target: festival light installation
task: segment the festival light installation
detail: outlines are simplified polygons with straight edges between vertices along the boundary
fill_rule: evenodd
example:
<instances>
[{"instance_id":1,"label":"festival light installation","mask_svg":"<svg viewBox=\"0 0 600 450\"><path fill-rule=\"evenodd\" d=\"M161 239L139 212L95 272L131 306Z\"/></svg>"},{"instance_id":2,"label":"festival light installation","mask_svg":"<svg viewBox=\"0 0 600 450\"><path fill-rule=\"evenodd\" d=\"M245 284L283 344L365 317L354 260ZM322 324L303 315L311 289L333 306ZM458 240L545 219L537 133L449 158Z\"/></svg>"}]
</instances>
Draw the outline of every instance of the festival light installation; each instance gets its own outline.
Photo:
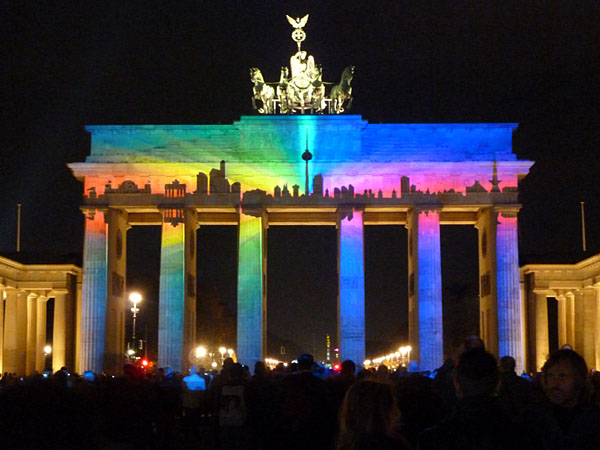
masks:
<instances>
[{"instance_id":1,"label":"festival light installation","mask_svg":"<svg viewBox=\"0 0 600 450\"><path fill-rule=\"evenodd\" d=\"M90 126L92 152L85 162L69 165L84 182L86 219L82 320L82 367L101 371L109 263L105 217L119 207L121 199L136 199L130 210L142 207L160 214L162 224L159 335L159 365L170 365L181 371L184 334L186 286L186 243L194 244L184 211L193 210L197 214L226 207L237 213L239 230L237 355L240 362L251 365L264 356L266 292L266 248L265 233L271 208L291 208L298 213L315 207L336 212L339 237L340 264L339 309L341 359L364 361L364 311L363 228L365 213L395 211L406 215L406 227L413 228L411 269L414 280L412 319L416 331L410 336L414 359L420 360L422 369L433 369L442 362L441 283L439 232L443 214L466 213L490 234L498 216L498 239L490 250L498 275L498 332L499 348L518 357L523 345L520 329L516 219L506 212L518 210L518 180L531 167L531 161L518 161L512 150L512 134L518 124L371 124L356 115L294 114L246 116L230 125L138 125ZM487 207L486 221L474 216ZM301 159L305 149L312 155L311 161ZM309 163L312 179L307 177Z\"/></svg>"}]
</instances>

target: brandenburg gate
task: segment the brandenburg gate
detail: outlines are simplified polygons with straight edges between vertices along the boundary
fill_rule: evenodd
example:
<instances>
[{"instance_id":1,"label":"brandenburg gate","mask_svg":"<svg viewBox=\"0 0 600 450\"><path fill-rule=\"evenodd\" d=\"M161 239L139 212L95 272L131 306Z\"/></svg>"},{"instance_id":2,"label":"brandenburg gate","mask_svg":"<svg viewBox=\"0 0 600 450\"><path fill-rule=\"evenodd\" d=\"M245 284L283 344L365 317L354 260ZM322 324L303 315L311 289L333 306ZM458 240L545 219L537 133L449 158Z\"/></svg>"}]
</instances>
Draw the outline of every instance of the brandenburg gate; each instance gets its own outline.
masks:
<instances>
[{"instance_id":1,"label":"brandenburg gate","mask_svg":"<svg viewBox=\"0 0 600 450\"><path fill-rule=\"evenodd\" d=\"M488 348L498 355L513 355L523 368L524 337L517 236L518 182L528 171L533 162L518 160L512 152L512 134L517 124L370 124L355 115L249 115L230 125L186 125L90 126L92 152L85 162L69 164L75 175L84 182L85 233L80 342L80 369L118 371L124 355L126 298L126 232L131 226L162 225L160 269L158 363L182 370L195 343L196 312L196 257L196 228L206 225L235 225L239 229L237 351L240 362L250 365L264 357L266 326L267 228L271 225L333 225L337 228L339 288L338 303L338 335L341 358L362 362L365 356L363 225L402 224L409 230L409 333L414 357L425 371L443 363L440 225L473 225L478 229L480 290L480 332Z\"/></svg>"},{"instance_id":2,"label":"brandenburg gate","mask_svg":"<svg viewBox=\"0 0 600 450\"><path fill-rule=\"evenodd\" d=\"M266 82L259 68L250 68L253 107L262 115L244 117L230 125L166 125L90 126L92 152L85 162L69 164L84 186L85 239L78 370L119 371L124 352L127 230L132 226L157 224L162 226L159 299L158 365L183 370L196 340L196 257L196 229L206 225L230 225L238 227L237 355L240 362L251 365L265 356L267 292L267 232L269 225L334 225L338 231L338 336L341 358L363 363L365 356L363 225L402 224L408 229L409 289L409 336L413 356L424 370L437 368L443 361L443 341L440 224L474 225L478 230L480 290L480 332L488 348L498 355L513 355L522 369L524 361L524 330L517 238L518 182L534 163L518 160L512 152L512 134L517 124L370 124L357 115L339 115L351 108L354 65L345 67L338 84L323 82L323 68L302 47L308 15L302 18L287 17L297 49L281 72L279 82Z\"/></svg>"}]
</instances>

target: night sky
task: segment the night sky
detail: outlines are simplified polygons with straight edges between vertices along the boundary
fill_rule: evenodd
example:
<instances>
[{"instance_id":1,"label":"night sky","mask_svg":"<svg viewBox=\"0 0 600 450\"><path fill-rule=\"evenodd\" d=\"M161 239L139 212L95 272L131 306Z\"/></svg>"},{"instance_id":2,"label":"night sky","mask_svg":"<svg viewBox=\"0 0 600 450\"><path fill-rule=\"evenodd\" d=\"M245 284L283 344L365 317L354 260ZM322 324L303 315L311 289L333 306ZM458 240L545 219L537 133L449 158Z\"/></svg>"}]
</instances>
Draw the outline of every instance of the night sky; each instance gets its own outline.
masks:
<instances>
[{"instance_id":1,"label":"night sky","mask_svg":"<svg viewBox=\"0 0 600 450\"><path fill-rule=\"evenodd\" d=\"M600 157L600 4L596 1L433 2L435 7L412 1L204 2L197 1L97 2L3 2L1 32L3 37L0 201L0 255L14 257L16 234L16 203L22 203L22 260L30 262L81 261L84 225L79 209L82 187L72 176L65 163L84 160L89 151L89 137L83 128L87 124L228 124L252 112L248 67L259 66L268 81L275 81L295 48L285 13L295 17L310 13L303 46L324 68L324 80L337 82L344 66L355 64L353 113L372 123L518 122L512 145L519 158L537 161L520 187L519 237L521 262L574 262L600 252ZM335 333L335 231L327 227L272 227L269 231L269 332L296 343L303 350L322 352L325 333ZM406 230L402 227L367 227L365 232L367 352L401 342L406 335ZM466 319L445 324L448 339L475 330L477 293L476 232L470 227L442 227L444 314ZM199 241L201 288L216 294L229 316L235 314L236 230L222 227L201 233ZM151 328L155 320L160 234L156 227L130 232L129 284L148 291L140 323ZM580 201L585 201L587 252L582 251Z\"/></svg>"}]
</instances>

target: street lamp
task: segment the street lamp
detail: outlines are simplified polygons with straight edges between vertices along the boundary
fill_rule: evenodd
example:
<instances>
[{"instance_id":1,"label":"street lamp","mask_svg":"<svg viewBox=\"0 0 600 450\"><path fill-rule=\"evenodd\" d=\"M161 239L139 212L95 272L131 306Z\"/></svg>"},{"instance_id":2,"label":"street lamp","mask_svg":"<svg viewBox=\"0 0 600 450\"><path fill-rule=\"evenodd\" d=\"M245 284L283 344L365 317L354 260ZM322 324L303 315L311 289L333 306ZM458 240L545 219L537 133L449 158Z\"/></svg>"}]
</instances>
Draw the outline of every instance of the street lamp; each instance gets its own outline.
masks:
<instances>
[{"instance_id":1,"label":"street lamp","mask_svg":"<svg viewBox=\"0 0 600 450\"><path fill-rule=\"evenodd\" d=\"M226 353L227 349L224 347L220 347L218 350L221 355L221 364L225 363L224 362L224 354Z\"/></svg>"},{"instance_id":2,"label":"street lamp","mask_svg":"<svg viewBox=\"0 0 600 450\"><path fill-rule=\"evenodd\" d=\"M136 334L135 336L136 330L136 316L139 311L139 308L137 308L137 304L142 301L142 296L140 293L136 292L132 292L129 296L129 300L133 303L133 308L132 306L131 311L133 314L133 329L132 336L133 346L135 349Z\"/></svg>"},{"instance_id":3,"label":"street lamp","mask_svg":"<svg viewBox=\"0 0 600 450\"><path fill-rule=\"evenodd\" d=\"M196 357L198 359L206 357L207 353L207 351L206 347L202 346L200 346L196 348L196 353L195 351Z\"/></svg>"},{"instance_id":4,"label":"street lamp","mask_svg":"<svg viewBox=\"0 0 600 450\"><path fill-rule=\"evenodd\" d=\"M49 366L48 362L48 358L52 351L52 347L50 345L46 345L43 349L44 355L44 371Z\"/></svg>"}]
</instances>

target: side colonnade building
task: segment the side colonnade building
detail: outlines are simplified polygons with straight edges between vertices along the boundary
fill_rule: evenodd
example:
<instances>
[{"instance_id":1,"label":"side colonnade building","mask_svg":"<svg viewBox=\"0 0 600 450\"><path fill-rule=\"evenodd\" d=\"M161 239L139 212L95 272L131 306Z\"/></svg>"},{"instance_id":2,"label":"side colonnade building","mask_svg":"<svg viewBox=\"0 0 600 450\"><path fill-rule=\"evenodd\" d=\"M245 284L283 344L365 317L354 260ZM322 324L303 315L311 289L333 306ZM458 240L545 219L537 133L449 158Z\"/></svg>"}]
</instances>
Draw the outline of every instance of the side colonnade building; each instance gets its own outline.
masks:
<instances>
[{"instance_id":1,"label":"side colonnade building","mask_svg":"<svg viewBox=\"0 0 600 450\"><path fill-rule=\"evenodd\" d=\"M528 371L540 370L550 352L566 345L570 346L584 357L589 369L600 370L600 253L574 264L529 264L521 267L521 280L526 306L528 337L527 335Z\"/></svg>"},{"instance_id":2,"label":"side colonnade building","mask_svg":"<svg viewBox=\"0 0 600 450\"><path fill-rule=\"evenodd\" d=\"M76 177L84 182L85 237L78 370L119 372L123 362L126 302L126 238L130 226L155 225L162 226L159 302L158 364L184 371L195 343L196 317L196 257L196 229L201 226L214 224L238 226L238 288L237 351L239 362L251 365L265 356L267 296L266 287L267 248L266 231L270 225L335 225L338 238L338 341L341 357L361 363L365 357L363 225L401 224L409 230L409 335L412 355L423 370L432 370L443 363L443 342L440 225L473 225L478 229L480 294L480 330L487 347L498 356L513 355L520 371L525 365L525 305L522 298L518 257L518 184L534 162L518 160L512 152L512 134L518 124L371 124L353 115L244 116L232 125L174 125L90 126L91 152L85 162L69 164Z\"/></svg>"},{"instance_id":3,"label":"side colonnade building","mask_svg":"<svg viewBox=\"0 0 600 450\"><path fill-rule=\"evenodd\" d=\"M80 318L82 271L78 266L67 264L23 264L0 256L0 375L7 373L22 375L36 372L41 373L46 369L57 370L64 366L75 368ZM51 352L46 354L45 348L48 344L51 348ZM47 306L53 304L51 309Z\"/></svg>"}]
</instances>

